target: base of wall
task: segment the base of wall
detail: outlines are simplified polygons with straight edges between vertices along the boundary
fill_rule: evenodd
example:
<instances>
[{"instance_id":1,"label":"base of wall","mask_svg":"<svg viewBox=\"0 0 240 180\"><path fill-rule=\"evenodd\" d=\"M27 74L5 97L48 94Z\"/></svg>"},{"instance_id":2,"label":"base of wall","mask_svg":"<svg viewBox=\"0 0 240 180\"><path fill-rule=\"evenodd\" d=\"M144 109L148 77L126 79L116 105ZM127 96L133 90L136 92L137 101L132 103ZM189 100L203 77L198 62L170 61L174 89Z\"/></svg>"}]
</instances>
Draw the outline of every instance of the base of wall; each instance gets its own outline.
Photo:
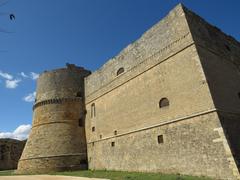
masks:
<instances>
[{"instance_id":1,"label":"base of wall","mask_svg":"<svg viewBox=\"0 0 240 180\"><path fill-rule=\"evenodd\" d=\"M69 155L67 156L60 156L46 157L42 157L32 158L20 160L18 164L18 168L15 173L18 174L26 174L41 173L56 172L60 171L77 170L84 170L88 169L87 158L85 154L85 156L81 155Z\"/></svg>"}]
</instances>

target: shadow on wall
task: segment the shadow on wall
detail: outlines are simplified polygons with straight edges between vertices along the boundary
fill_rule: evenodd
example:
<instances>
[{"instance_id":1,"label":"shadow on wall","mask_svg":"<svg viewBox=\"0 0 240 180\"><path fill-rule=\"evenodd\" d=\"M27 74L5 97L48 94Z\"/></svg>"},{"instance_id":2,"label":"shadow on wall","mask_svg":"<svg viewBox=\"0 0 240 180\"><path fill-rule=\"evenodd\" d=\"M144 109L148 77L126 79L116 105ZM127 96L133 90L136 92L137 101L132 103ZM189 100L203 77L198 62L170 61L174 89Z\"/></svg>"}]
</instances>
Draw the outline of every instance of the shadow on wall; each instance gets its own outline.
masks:
<instances>
[{"instance_id":1,"label":"shadow on wall","mask_svg":"<svg viewBox=\"0 0 240 180\"><path fill-rule=\"evenodd\" d=\"M224 130L225 135L227 139L236 163L238 167L238 170L240 170L240 140L239 136L240 128L240 114L221 113L220 113L219 112L219 117L223 128Z\"/></svg>"}]
</instances>

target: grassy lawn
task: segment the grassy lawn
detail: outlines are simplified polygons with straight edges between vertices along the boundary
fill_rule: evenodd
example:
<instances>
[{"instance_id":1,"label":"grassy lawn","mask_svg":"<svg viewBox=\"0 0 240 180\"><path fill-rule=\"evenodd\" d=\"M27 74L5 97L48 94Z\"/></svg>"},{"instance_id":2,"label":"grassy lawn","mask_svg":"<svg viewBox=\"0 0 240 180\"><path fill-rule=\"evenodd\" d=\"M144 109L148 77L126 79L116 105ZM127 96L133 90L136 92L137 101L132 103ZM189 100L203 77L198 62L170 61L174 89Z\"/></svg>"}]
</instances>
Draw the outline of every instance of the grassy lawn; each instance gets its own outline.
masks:
<instances>
[{"instance_id":1,"label":"grassy lawn","mask_svg":"<svg viewBox=\"0 0 240 180\"><path fill-rule=\"evenodd\" d=\"M0 171L0 176L6 176L13 175L14 170L8 170L4 171Z\"/></svg>"},{"instance_id":2,"label":"grassy lawn","mask_svg":"<svg viewBox=\"0 0 240 180\"><path fill-rule=\"evenodd\" d=\"M52 174L57 175L77 176L85 177L104 178L114 180L210 180L210 178L202 177L185 176L181 175L171 175L156 173L147 173L131 172L111 171L102 171L96 170L98 171L93 171L87 170L89 171L73 171L52 173Z\"/></svg>"},{"instance_id":3,"label":"grassy lawn","mask_svg":"<svg viewBox=\"0 0 240 180\"><path fill-rule=\"evenodd\" d=\"M154 173L147 173L131 172L111 171L99 171L101 170L93 171L88 170L84 171L74 171L58 172L50 173L50 175L59 175L74 176L85 177L100 178L104 178L114 180L211 180L210 178L202 177L197 177L181 175L177 175ZM13 170L8 170L10 171L0 171L0 176L6 176L15 175Z\"/></svg>"}]
</instances>

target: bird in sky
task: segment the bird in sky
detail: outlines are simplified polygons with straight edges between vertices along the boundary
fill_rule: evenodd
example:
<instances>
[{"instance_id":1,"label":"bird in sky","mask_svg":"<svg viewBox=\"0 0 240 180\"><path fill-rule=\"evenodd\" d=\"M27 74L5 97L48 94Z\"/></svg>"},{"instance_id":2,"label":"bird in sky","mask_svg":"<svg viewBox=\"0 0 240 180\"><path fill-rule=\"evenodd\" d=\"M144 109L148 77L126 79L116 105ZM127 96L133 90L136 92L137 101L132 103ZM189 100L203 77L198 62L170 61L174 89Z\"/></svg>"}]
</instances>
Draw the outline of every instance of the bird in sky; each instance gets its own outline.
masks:
<instances>
[{"instance_id":1,"label":"bird in sky","mask_svg":"<svg viewBox=\"0 0 240 180\"><path fill-rule=\"evenodd\" d=\"M9 16L10 20L15 20L15 15L14 14L10 14Z\"/></svg>"}]
</instances>

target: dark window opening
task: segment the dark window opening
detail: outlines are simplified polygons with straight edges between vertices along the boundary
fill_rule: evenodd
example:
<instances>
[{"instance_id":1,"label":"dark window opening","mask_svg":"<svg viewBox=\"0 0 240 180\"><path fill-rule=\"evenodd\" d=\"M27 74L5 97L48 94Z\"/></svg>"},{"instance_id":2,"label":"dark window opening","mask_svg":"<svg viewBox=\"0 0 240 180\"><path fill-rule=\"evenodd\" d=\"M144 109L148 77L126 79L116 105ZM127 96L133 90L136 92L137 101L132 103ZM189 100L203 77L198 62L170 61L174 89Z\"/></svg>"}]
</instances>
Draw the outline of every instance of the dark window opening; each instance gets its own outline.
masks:
<instances>
[{"instance_id":1,"label":"dark window opening","mask_svg":"<svg viewBox=\"0 0 240 180\"><path fill-rule=\"evenodd\" d=\"M95 117L96 115L95 103L91 104L91 118Z\"/></svg>"},{"instance_id":2,"label":"dark window opening","mask_svg":"<svg viewBox=\"0 0 240 180\"><path fill-rule=\"evenodd\" d=\"M92 127L92 132L96 131L95 130L95 127Z\"/></svg>"},{"instance_id":3,"label":"dark window opening","mask_svg":"<svg viewBox=\"0 0 240 180\"><path fill-rule=\"evenodd\" d=\"M84 126L83 119L81 117L79 120L79 127L83 127Z\"/></svg>"},{"instance_id":4,"label":"dark window opening","mask_svg":"<svg viewBox=\"0 0 240 180\"><path fill-rule=\"evenodd\" d=\"M229 51L231 51L231 50L229 46L225 44L226 49Z\"/></svg>"},{"instance_id":5,"label":"dark window opening","mask_svg":"<svg viewBox=\"0 0 240 180\"><path fill-rule=\"evenodd\" d=\"M4 154L1 154L0 156L0 160L4 160Z\"/></svg>"},{"instance_id":6,"label":"dark window opening","mask_svg":"<svg viewBox=\"0 0 240 180\"><path fill-rule=\"evenodd\" d=\"M159 135L157 139L158 139L158 144L162 144L164 142L163 139L163 135Z\"/></svg>"},{"instance_id":7,"label":"dark window opening","mask_svg":"<svg viewBox=\"0 0 240 180\"><path fill-rule=\"evenodd\" d=\"M162 98L159 102L159 108L168 107L169 105L169 100L166 98Z\"/></svg>"},{"instance_id":8,"label":"dark window opening","mask_svg":"<svg viewBox=\"0 0 240 180\"><path fill-rule=\"evenodd\" d=\"M102 135L100 135L100 139L102 139Z\"/></svg>"},{"instance_id":9,"label":"dark window opening","mask_svg":"<svg viewBox=\"0 0 240 180\"><path fill-rule=\"evenodd\" d=\"M119 68L117 72L117 76L124 72L124 68L122 67L120 68Z\"/></svg>"},{"instance_id":10,"label":"dark window opening","mask_svg":"<svg viewBox=\"0 0 240 180\"><path fill-rule=\"evenodd\" d=\"M80 160L80 164L87 164L87 161L85 160Z\"/></svg>"},{"instance_id":11,"label":"dark window opening","mask_svg":"<svg viewBox=\"0 0 240 180\"><path fill-rule=\"evenodd\" d=\"M239 91L238 96L240 99L240 93Z\"/></svg>"},{"instance_id":12,"label":"dark window opening","mask_svg":"<svg viewBox=\"0 0 240 180\"><path fill-rule=\"evenodd\" d=\"M111 146L114 147L115 146L115 142L111 142Z\"/></svg>"},{"instance_id":13,"label":"dark window opening","mask_svg":"<svg viewBox=\"0 0 240 180\"><path fill-rule=\"evenodd\" d=\"M82 93L81 92L77 92L76 95L76 97L82 97Z\"/></svg>"},{"instance_id":14,"label":"dark window opening","mask_svg":"<svg viewBox=\"0 0 240 180\"><path fill-rule=\"evenodd\" d=\"M117 135L117 131L115 129L114 134L115 135Z\"/></svg>"},{"instance_id":15,"label":"dark window opening","mask_svg":"<svg viewBox=\"0 0 240 180\"><path fill-rule=\"evenodd\" d=\"M5 154L7 150L6 145L1 145L0 148L1 148L0 151L0 160L4 160L5 159L4 154Z\"/></svg>"},{"instance_id":16,"label":"dark window opening","mask_svg":"<svg viewBox=\"0 0 240 180\"><path fill-rule=\"evenodd\" d=\"M92 146L94 146L94 142L92 142Z\"/></svg>"}]
</instances>

